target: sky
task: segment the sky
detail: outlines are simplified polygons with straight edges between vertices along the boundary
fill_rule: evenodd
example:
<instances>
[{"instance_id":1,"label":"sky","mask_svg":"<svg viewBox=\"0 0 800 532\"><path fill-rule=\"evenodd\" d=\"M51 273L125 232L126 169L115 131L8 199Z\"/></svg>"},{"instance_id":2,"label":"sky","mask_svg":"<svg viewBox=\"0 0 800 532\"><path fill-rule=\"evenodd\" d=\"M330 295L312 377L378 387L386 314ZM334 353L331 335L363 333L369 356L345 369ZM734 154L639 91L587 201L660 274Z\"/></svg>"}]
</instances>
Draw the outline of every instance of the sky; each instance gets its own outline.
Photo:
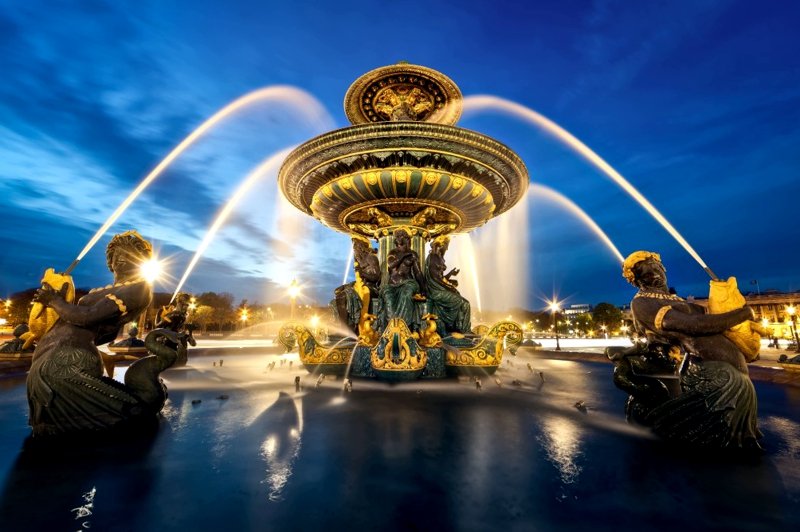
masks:
<instances>
[{"instance_id":1,"label":"sky","mask_svg":"<svg viewBox=\"0 0 800 532\"><path fill-rule=\"evenodd\" d=\"M489 94L528 107L560 125L602 157L658 208L719 277L737 276L742 291L800 290L797 206L800 199L800 4L794 1L509 1L305 2L176 0L140 2L0 0L0 298L37 285L45 268L65 269L119 204L168 153L205 120L232 101L260 88L279 86L296 97L267 98L231 116L198 140L146 189L72 272L79 288L109 284L103 249L113 233L135 228L153 242L169 273L155 289L173 291L212 222L251 170L269 158L329 130L348 126L341 103L348 87L361 73L402 60L436 69L454 80L466 98ZM554 295L568 304L628 303L636 291L621 277L619 261L602 240L563 201L574 203L604 231L623 255L642 249L660 252L671 284L682 295L707 296L709 276L681 246L614 182L543 129L505 112L471 110L457 124L494 137L521 155L530 174L529 194L507 217L499 217L470 235L477 258L478 287L461 279L464 292L487 308L540 308ZM306 303L326 304L345 276L350 240L287 206L276 185L277 164L251 187L206 250L183 287L190 292L218 291L264 303L286 300L287 283L297 277ZM465 269L454 252L447 263Z\"/></svg>"}]
</instances>

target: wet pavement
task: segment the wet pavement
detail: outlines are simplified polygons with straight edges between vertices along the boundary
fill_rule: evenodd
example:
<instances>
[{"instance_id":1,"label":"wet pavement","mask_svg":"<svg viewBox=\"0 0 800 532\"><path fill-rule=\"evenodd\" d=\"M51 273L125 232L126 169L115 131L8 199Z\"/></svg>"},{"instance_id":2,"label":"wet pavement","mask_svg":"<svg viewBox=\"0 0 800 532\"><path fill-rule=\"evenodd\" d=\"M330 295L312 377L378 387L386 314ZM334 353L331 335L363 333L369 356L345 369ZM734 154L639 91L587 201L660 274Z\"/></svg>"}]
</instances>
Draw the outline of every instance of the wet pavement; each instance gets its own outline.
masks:
<instances>
[{"instance_id":1,"label":"wet pavement","mask_svg":"<svg viewBox=\"0 0 800 532\"><path fill-rule=\"evenodd\" d=\"M483 378L479 389L471 379L417 382L393 385L353 378L351 392L344 392L342 380L299 372L296 355L244 355L196 358L186 367L164 373L171 397L155 432L124 442L99 442L91 434L74 443L22 449L28 434L24 378L0 378L0 527L4 530L160 530L586 530L652 529L795 530L800 524L800 389L756 381L766 454L756 459L682 452L623 422L624 394L612 385L610 364L547 359L546 354L521 350L516 357L509 356L495 375ZM295 377L300 376L301 391L296 391Z\"/></svg>"}]
</instances>

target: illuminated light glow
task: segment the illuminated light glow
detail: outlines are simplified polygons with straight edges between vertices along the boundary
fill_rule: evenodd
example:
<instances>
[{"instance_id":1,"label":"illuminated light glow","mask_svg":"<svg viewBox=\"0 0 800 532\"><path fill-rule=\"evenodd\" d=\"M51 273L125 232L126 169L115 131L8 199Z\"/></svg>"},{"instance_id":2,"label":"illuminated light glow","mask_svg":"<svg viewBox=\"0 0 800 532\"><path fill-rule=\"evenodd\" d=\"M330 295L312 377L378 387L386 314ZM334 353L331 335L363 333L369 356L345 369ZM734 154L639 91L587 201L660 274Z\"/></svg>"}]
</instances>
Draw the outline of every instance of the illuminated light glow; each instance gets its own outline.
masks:
<instances>
[{"instance_id":1,"label":"illuminated light glow","mask_svg":"<svg viewBox=\"0 0 800 532\"><path fill-rule=\"evenodd\" d=\"M140 265L140 274L148 283L152 284L161 278L164 270L163 263L154 257L144 262Z\"/></svg>"},{"instance_id":2,"label":"illuminated light glow","mask_svg":"<svg viewBox=\"0 0 800 532\"><path fill-rule=\"evenodd\" d=\"M300 286L297 282L296 279L293 279L289 286L288 291L290 298L295 299L299 296L300 292Z\"/></svg>"},{"instance_id":3,"label":"illuminated light glow","mask_svg":"<svg viewBox=\"0 0 800 532\"><path fill-rule=\"evenodd\" d=\"M608 236L591 217L576 204L565 196L551 188L537 184L531 184L528 193L532 196L542 196L554 202L563 207L576 216L588 226L603 242L614 255L621 264L624 262L624 257Z\"/></svg>"},{"instance_id":4,"label":"illuminated light glow","mask_svg":"<svg viewBox=\"0 0 800 532\"><path fill-rule=\"evenodd\" d=\"M700 256L656 208L635 188L620 174L604 160L586 145L570 133L554 122L526 106L498 97L486 95L477 95L464 98L463 103L464 114L486 110L498 110L530 122L542 128L566 144L613 180L646 210L714 279L715 277Z\"/></svg>"},{"instance_id":5,"label":"illuminated light glow","mask_svg":"<svg viewBox=\"0 0 800 532\"><path fill-rule=\"evenodd\" d=\"M80 261L130 205L147 187L154 180L181 154L208 131L225 118L250 105L266 99L285 100L294 105L303 112L327 124L333 123L327 112L317 99L305 91L295 87L277 85L256 90L242 96L225 106L205 121L172 150L140 183L134 190L119 206L99 229L79 254L74 264Z\"/></svg>"},{"instance_id":6,"label":"illuminated light glow","mask_svg":"<svg viewBox=\"0 0 800 532\"><path fill-rule=\"evenodd\" d=\"M278 167L293 148L291 147L274 154L260 163L254 170L249 173L219 213L207 231L203 239L175 289L171 299L174 300L205 251L213 240L219 230L231 214L238 203L259 179L271 172L275 173Z\"/></svg>"},{"instance_id":7,"label":"illuminated light glow","mask_svg":"<svg viewBox=\"0 0 800 532\"><path fill-rule=\"evenodd\" d=\"M315 315L313 315L310 320L310 323L313 328L316 328L319 324L320 320L319 316Z\"/></svg>"}]
</instances>

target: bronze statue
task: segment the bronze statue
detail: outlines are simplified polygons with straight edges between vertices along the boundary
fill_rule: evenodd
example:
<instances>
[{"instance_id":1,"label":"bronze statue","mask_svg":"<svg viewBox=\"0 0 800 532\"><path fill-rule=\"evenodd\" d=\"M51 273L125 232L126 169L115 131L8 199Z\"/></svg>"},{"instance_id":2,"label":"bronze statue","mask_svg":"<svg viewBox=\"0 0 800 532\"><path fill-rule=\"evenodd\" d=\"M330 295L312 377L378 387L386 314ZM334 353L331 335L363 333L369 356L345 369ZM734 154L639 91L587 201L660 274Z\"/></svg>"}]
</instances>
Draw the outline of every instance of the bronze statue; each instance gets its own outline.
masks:
<instances>
[{"instance_id":1,"label":"bronze statue","mask_svg":"<svg viewBox=\"0 0 800 532\"><path fill-rule=\"evenodd\" d=\"M29 331L29 326L26 324L19 324L13 331L14 338L0 344L0 353L20 353L27 352L29 353L33 351L33 347L25 348L26 341L21 337Z\"/></svg>"},{"instance_id":2,"label":"bronze statue","mask_svg":"<svg viewBox=\"0 0 800 532\"><path fill-rule=\"evenodd\" d=\"M728 329L753 319L753 312L748 306L716 314L710 314L701 306L688 302L669 292L665 270L657 253L639 251L630 255L623 264L623 276L639 290L630 305L636 329L646 337L647 345L608 353L616 361L615 384L632 395L629 401L629 416L652 427L655 432L665 438L697 446L717 448L759 448L757 440L762 436L757 427L757 397L746 366L746 357L737 345L724 335ZM669 370L676 365L669 359L680 358L684 361L673 376L679 389L669 389ZM651 379L667 376L658 384ZM649 381L647 373L653 374Z\"/></svg>"},{"instance_id":3,"label":"bronze statue","mask_svg":"<svg viewBox=\"0 0 800 532\"><path fill-rule=\"evenodd\" d=\"M336 288L333 304L335 314L340 321L346 324L354 333L359 333L358 326L364 315L371 313L371 302L377 298L381 275L380 265L375 249L371 247L369 241L362 237L354 236L352 240L353 245L354 267L356 280Z\"/></svg>"},{"instance_id":4,"label":"bronze statue","mask_svg":"<svg viewBox=\"0 0 800 532\"><path fill-rule=\"evenodd\" d=\"M156 342L159 337L166 336L185 348L185 342L173 331L153 331L145 341L152 354L133 363L126 373L124 385L102 375L101 358L96 346L113 341L124 324L136 319L150 303L152 296L151 286L139 275L140 264L152 256L152 246L133 230L113 237L106 250L107 263L114 276L114 284L92 290L75 304L66 302L61 293L45 283L37 293L34 301L57 312L58 319L37 343L27 381L30 416L29 420L34 436L110 428L138 418L150 417L160 411L166 399L166 391L157 374L174 364L177 353Z\"/></svg>"},{"instance_id":5,"label":"bronze statue","mask_svg":"<svg viewBox=\"0 0 800 532\"><path fill-rule=\"evenodd\" d=\"M446 266L444 257L449 245L449 238L441 235L432 241L430 251L426 260L425 274L426 280L428 312L438 316L440 333L446 335L453 332L462 333L469 333L471 328L471 311L469 301L460 295L457 288L458 282L454 278L460 271L455 267L445 274Z\"/></svg>"},{"instance_id":6,"label":"bronze statue","mask_svg":"<svg viewBox=\"0 0 800 532\"><path fill-rule=\"evenodd\" d=\"M387 259L388 278L386 283L380 288L382 328L393 318L402 318L413 332L420 328L421 314L418 302L424 300L421 294L425 286L425 279L420 267L420 261L417 252L411 249L411 242L409 234L406 230L401 228L394 231L394 242L395 246L389 253Z\"/></svg>"},{"instance_id":7,"label":"bronze statue","mask_svg":"<svg viewBox=\"0 0 800 532\"><path fill-rule=\"evenodd\" d=\"M194 324L187 322L189 311L189 306L191 298L189 294L181 292L175 296L174 303L161 308L158 320L155 325L155 329L165 329L170 330L176 333L184 333L185 339L188 344L195 346L196 342L192 335L194 328ZM174 366L185 366L188 361L186 349L179 351L180 355ZM172 349L178 350L178 344L164 337L163 341L165 345Z\"/></svg>"}]
</instances>

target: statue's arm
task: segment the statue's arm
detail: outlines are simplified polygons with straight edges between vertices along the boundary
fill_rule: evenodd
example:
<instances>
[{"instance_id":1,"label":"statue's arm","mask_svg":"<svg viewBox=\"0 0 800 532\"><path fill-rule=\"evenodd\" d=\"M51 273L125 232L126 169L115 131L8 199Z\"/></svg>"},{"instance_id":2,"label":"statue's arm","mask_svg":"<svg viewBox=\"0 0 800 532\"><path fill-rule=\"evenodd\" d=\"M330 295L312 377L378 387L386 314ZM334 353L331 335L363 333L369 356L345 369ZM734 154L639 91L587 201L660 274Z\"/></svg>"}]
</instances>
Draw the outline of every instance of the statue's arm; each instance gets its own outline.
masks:
<instances>
[{"instance_id":1,"label":"statue's arm","mask_svg":"<svg viewBox=\"0 0 800 532\"><path fill-rule=\"evenodd\" d=\"M674 308L665 314L662 323L663 330L682 332L691 335L696 335L719 334L732 327L746 321L754 319L753 313L750 307L745 307L727 312L718 314L688 314L681 312L676 312Z\"/></svg>"},{"instance_id":2,"label":"statue's arm","mask_svg":"<svg viewBox=\"0 0 800 532\"><path fill-rule=\"evenodd\" d=\"M634 301L632 307L637 320L653 331L669 331L682 333L691 336L718 334L742 322L753 319L752 309L746 306L742 308L719 314L691 314L669 305L660 300L650 300L642 298Z\"/></svg>"},{"instance_id":3,"label":"statue's arm","mask_svg":"<svg viewBox=\"0 0 800 532\"><path fill-rule=\"evenodd\" d=\"M54 309L60 318L74 325L81 327L89 326L103 321L111 317L122 313L117 302L109 298L103 298L93 305L89 306L81 306L67 302L55 291L46 295L48 288L42 288L37 293L36 300Z\"/></svg>"}]
</instances>

